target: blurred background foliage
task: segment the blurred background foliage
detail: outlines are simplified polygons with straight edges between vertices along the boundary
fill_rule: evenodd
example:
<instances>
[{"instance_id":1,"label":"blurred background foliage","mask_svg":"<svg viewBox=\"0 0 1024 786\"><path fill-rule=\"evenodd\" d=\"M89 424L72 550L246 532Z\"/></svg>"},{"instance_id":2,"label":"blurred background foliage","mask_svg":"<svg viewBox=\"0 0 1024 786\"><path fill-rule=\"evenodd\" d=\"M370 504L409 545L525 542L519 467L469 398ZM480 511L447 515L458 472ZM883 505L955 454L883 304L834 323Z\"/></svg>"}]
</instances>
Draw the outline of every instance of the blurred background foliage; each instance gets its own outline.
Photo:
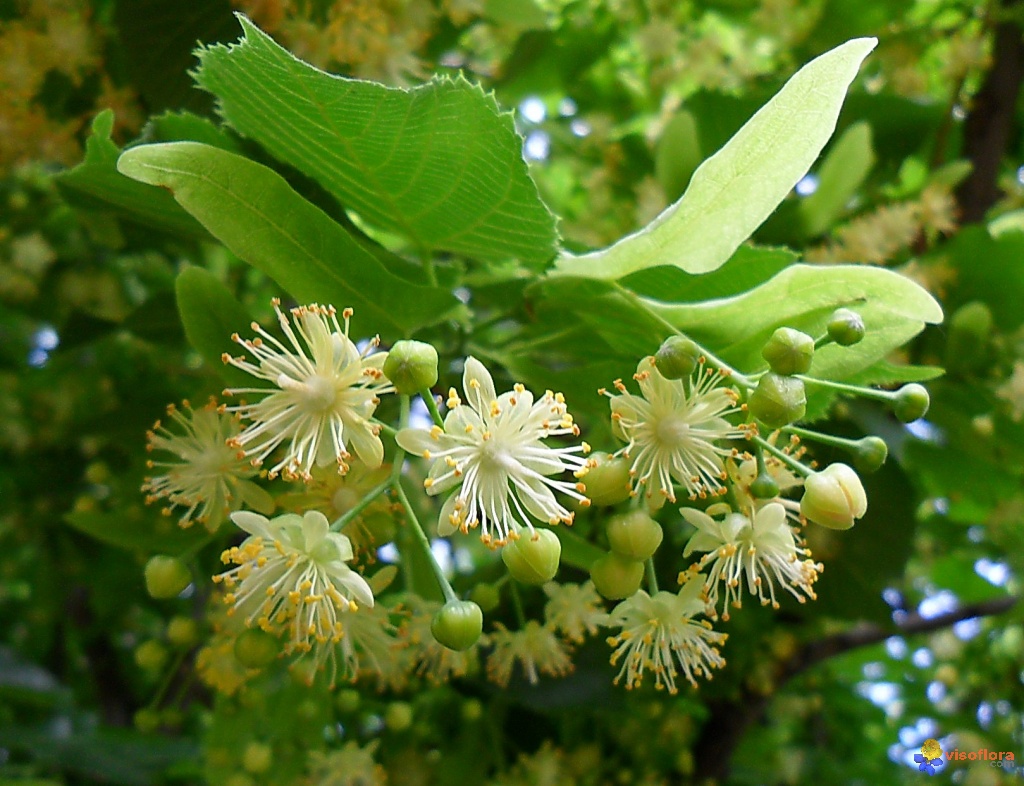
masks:
<instances>
[{"instance_id":1,"label":"blurred background foliage","mask_svg":"<svg viewBox=\"0 0 1024 786\"><path fill-rule=\"evenodd\" d=\"M1019 92L1024 66L1024 4L987 0L276 0L0 0L0 559L0 784L328 783L663 784L912 783L924 776L911 761L925 738L938 737L944 749L1014 751L1019 764L951 763L942 777L973 786L994 786L1024 777L1024 606L1014 603L1024 566L1024 142ZM444 686L416 679L378 691L373 684L326 694L273 671L253 677L231 661L230 643L213 639L202 586L174 601L152 601L143 588L142 567L153 552L193 553L200 576L215 571L217 548L201 550L208 533L182 529L142 503L144 433L168 402L216 394L222 385L185 341L174 299L174 279L184 265L202 265L263 322L276 286L202 233L160 231L102 210L68 171L86 157L96 163L133 139L216 138L261 160L262 151L198 118L214 118L211 96L192 87L193 47L239 37L233 11L242 11L296 55L328 71L407 87L435 73L463 73L515 111L525 157L569 249L601 247L645 224L681 194L692 174L803 62L855 35L877 35L881 42L855 82L835 136L821 160L753 239L763 245L787 246L814 263L849 262L898 269L939 298L948 317L890 360L944 366L927 420L907 428L870 404L838 401L824 428L851 436L878 432L890 444L890 463L867 481L871 512L851 533L810 530L812 551L827 565L816 603L771 614L752 607L730 624L729 667L698 691L673 696L612 688L605 643L593 638L576 651L572 677L497 689L473 672ZM503 347L504 322L468 337L455 322L433 327L424 337L459 354L489 344L512 367L519 347L552 338L542 318L536 329L522 282L471 269L476 313L485 315L511 300L525 303ZM587 435L606 428L606 404L574 392L596 388L589 376L564 384ZM592 376L604 384L631 371L600 363L607 346L594 334L568 336L595 360ZM316 202L318 187L287 171L291 184ZM666 542L681 549L686 534L676 525ZM458 377L442 365L442 390ZM235 675L249 690L223 690ZM545 598L528 597L534 617Z\"/></svg>"}]
</instances>

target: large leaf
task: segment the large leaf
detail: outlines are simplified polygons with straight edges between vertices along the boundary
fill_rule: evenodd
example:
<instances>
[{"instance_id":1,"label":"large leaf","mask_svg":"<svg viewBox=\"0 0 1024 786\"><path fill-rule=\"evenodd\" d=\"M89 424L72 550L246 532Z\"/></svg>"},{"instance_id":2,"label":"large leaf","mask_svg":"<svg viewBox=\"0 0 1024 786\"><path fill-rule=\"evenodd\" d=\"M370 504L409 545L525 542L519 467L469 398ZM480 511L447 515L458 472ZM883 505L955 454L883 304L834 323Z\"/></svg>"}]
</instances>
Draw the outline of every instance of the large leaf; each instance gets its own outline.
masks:
<instances>
[{"instance_id":1,"label":"large leaf","mask_svg":"<svg viewBox=\"0 0 1024 786\"><path fill-rule=\"evenodd\" d=\"M209 272L199 267L187 267L179 275L175 283L175 291L179 315L188 341L199 353L207 364L224 378L227 383L243 387L251 384L251 376L221 360L223 353L235 354L239 346L229 339L233 333L246 331L253 319L225 285Z\"/></svg>"},{"instance_id":2,"label":"large leaf","mask_svg":"<svg viewBox=\"0 0 1024 786\"><path fill-rule=\"evenodd\" d=\"M84 160L71 170L58 174L54 179L71 204L84 208L113 212L125 219L177 235L204 238L210 237L200 223L179 206L167 192L135 181L118 172L116 166L121 151L111 139L114 117L113 110L104 110L93 120L91 136L86 140L86 154Z\"/></svg>"},{"instance_id":3,"label":"large leaf","mask_svg":"<svg viewBox=\"0 0 1024 786\"><path fill-rule=\"evenodd\" d=\"M842 215L850 201L867 177L875 162L870 124L860 122L851 126L839 137L826 156L818 173L819 179L816 191L800 202L799 211L805 234L812 237L822 234Z\"/></svg>"},{"instance_id":4,"label":"large leaf","mask_svg":"<svg viewBox=\"0 0 1024 786\"><path fill-rule=\"evenodd\" d=\"M759 227L810 168L833 132L847 90L864 58L877 43L873 38L859 38L846 43L812 61L791 78L782 89L743 126L721 150L697 168L684 195L640 231L603 250L580 256L564 253L557 261L554 273L614 280L641 269L661 265L675 265L692 274L716 270Z\"/></svg>"},{"instance_id":5,"label":"large leaf","mask_svg":"<svg viewBox=\"0 0 1024 786\"><path fill-rule=\"evenodd\" d=\"M200 143L180 142L135 147L125 152L118 161L118 170L136 180L170 189L176 200L236 255L267 274L300 302L332 303L340 308L350 306L368 318L364 328L394 338L446 318L459 304L451 293L409 283L387 271L375 257L318 208L301 198L276 172L241 156Z\"/></svg>"},{"instance_id":6,"label":"large leaf","mask_svg":"<svg viewBox=\"0 0 1024 786\"><path fill-rule=\"evenodd\" d=\"M759 352L776 327L791 326L816 336L821 334L831 312L840 305L857 309L867 324L867 336L851 348L828 344L816 352L810 374L826 379L843 380L870 368L920 332L925 323L940 323L943 314L937 302L917 284L892 271L862 266L811 266L802 264L789 266L764 283L742 294L693 303L669 303L638 295L617 284L584 279L549 279L540 289L550 302L566 304L617 352L635 357L653 353L663 339L675 329L685 332L743 372L757 371L766 365Z\"/></svg>"},{"instance_id":7,"label":"large leaf","mask_svg":"<svg viewBox=\"0 0 1024 786\"><path fill-rule=\"evenodd\" d=\"M196 78L199 85L217 96L220 113L236 130L260 143L276 157L309 175L370 224L408 237L422 252L448 251L487 261L516 257L532 267L540 267L554 256L556 237L553 216L542 203L522 157L521 143L510 114L501 113L493 97L463 79L437 79L410 91L329 75L295 58L241 15L244 37L237 46L202 49Z\"/></svg>"}]
</instances>

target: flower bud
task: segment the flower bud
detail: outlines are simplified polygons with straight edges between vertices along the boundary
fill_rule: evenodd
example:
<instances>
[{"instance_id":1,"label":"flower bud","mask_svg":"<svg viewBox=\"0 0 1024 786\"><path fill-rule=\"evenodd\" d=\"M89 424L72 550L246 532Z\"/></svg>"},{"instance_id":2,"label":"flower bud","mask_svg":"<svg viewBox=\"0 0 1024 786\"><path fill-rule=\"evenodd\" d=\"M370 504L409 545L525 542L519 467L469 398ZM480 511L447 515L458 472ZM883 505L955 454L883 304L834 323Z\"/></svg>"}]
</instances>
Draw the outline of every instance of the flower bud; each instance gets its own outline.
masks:
<instances>
[{"instance_id":1,"label":"flower bud","mask_svg":"<svg viewBox=\"0 0 1024 786\"><path fill-rule=\"evenodd\" d=\"M699 347L691 340L682 336L674 335L665 340L655 355L655 363L658 370L666 379L675 380L682 379L689 376L697 366L701 353Z\"/></svg>"},{"instance_id":2,"label":"flower bud","mask_svg":"<svg viewBox=\"0 0 1024 786\"><path fill-rule=\"evenodd\" d=\"M600 506L614 505L629 498L631 491L630 462L624 457L613 457L603 453L591 454L590 460L596 464L590 468L582 479L586 489L586 494L593 505Z\"/></svg>"},{"instance_id":3,"label":"flower bud","mask_svg":"<svg viewBox=\"0 0 1024 786\"><path fill-rule=\"evenodd\" d=\"M236 638L234 646L234 654L239 663L247 668L260 669L270 664L278 656L280 649L280 643L275 636L261 629L254 628L245 630Z\"/></svg>"},{"instance_id":4,"label":"flower bud","mask_svg":"<svg viewBox=\"0 0 1024 786\"><path fill-rule=\"evenodd\" d=\"M552 579L558 571L561 550L561 543L555 534L549 529L536 529L533 535L523 533L521 537L510 542L502 548L502 559L514 579L526 584L540 585Z\"/></svg>"},{"instance_id":5,"label":"flower bud","mask_svg":"<svg viewBox=\"0 0 1024 786\"><path fill-rule=\"evenodd\" d=\"M438 382L438 356L434 347L426 343L409 340L402 340L395 343L389 352L383 366L383 372L392 383L399 394L410 395L429 389Z\"/></svg>"},{"instance_id":6,"label":"flower bud","mask_svg":"<svg viewBox=\"0 0 1024 786\"><path fill-rule=\"evenodd\" d=\"M845 308L838 308L831 316L827 324L827 331L830 338L836 343L842 346L849 346L857 343L862 340L866 332L863 320L858 313Z\"/></svg>"},{"instance_id":7,"label":"flower bud","mask_svg":"<svg viewBox=\"0 0 1024 786\"><path fill-rule=\"evenodd\" d=\"M186 565L178 558L165 555L156 555L147 562L144 571L145 582L148 594L155 599L167 599L177 597L192 581L191 573Z\"/></svg>"},{"instance_id":8,"label":"flower bud","mask_svg":"<svg viewBox=\"0 0 1024 786\"><path fill-rule=\"evenodd\" d=\"M265 743L251 742L244 748L242 759L243 768L247 771L254 774L258 774L266 772L270 767L273 761L273 752L271 747Z\"/></svg>"},{"instance_id":9,"label":"flower bud","mask_svg":"<svg viewBox=\"0 0 1024 786\"><path fill-rule=\"evenodd\" d=\"M151 709L145 708L137 711L133 717L135 727L140 732L144 734L150 734L156 731L160 725L160 715L158 711Z\"/></svg>"},{"instance_id":10,"label":"flower bud","mask_svg":"<svg viewBox=\"0 0 1024 786\"><path fill-rule=\"evenodd\" d=\"M335 706L338 711L343 714L351 714L355 712L359 709L361 702L361 695L358 690L350 689L346 689L338 692L335 698Z\"/></svg>"},{"instance_id":11,"label":"flower bud","mask_svg":"<svg viewBox=\"0 0 1024 786\"><path fill-rule=\"evenodd\" d=\"M761 376L757 387L751 395L747 405L752 415L771 429L780 428L802 418L806 410L806 396L803 382L798 379L769 372Z\"/></svg>"},{"instance_id":12,"label":"flower bud","mask_svg":"<svg viewBox=\"0 0 1024 786\"><path fill-rule=\"evenodd\" d=\"M814 351L814 338L800 331L786 327L780 327L771 336L762 349L762 357L768 362L772 372L781 375L804 374L810 369Z\"/></svg>"},{"instance_id":13,"label":"flower bud","mask_svg":"<svg viewBox=\"0 0 1024 786\"><path fill-rule=\"evenodd\" d=\"M927 413L930 403L930 398L926 389L921 384L911 383L900 388L893 401L893 412L902 423L910 423L922 417Z\"/></svg>"},{"instance_id":14,"label":"flower bud","mask_svg":"<svg viewBox=\"0 0 1024 786\"><path fill-rule=\"evenodd\" d=\"M644 572L644 562L633 560L612 552L594 562L590 570L590 575L596 589L604 597L610 600L617 600L632 596L640 587Z\"/></svg>"},{"instance_id":15,"label":"flower bud","mask_svg":"<svg viewBox=\"0 0 1024 786\"><path fill-rule=\"evenodd\" d=\"M500 594L499 589L492 584L485 583L481 583L474 586L470 593L470 599L480 607L483 612L490 612L497 608L500 602Z\"/></svg>"},{"instance_id":16,"label":"flower bud","mask_svg":"<svg viewBox=\"0 0 1024 786\"><path fill-rule=\"evenodd\" d=\"M765 472L756 477L751 483L748 488L750 495L756 499L764 500L776 498L780 492L780 487L773 477L769 473Z\"/></svg>"},{"instance_id":17,"label":"flower bud","mask_svg":"<svg viewBox=\"0 0 1024 786\"><path fill-rule=\"evenodd\" d=\"M457 651L467 650L479 640L482 631L483 615L480 606L471 601L452 600L446 603L435 615L431 623L431 631L436 641L449 649Z\"/></svg>"},{"instance_id":18,"label":"flower bud","mask_svg":"<svg viewBox=\"0 0 1024 786\"><path fill-rule=\"evenodd\" d=\"M801 514L807 519L827 528L840 530L852 528L855 519L861 518L867 510L867 497L859 477L853 469L846 464L836 463L830 465L823 471L814 473L804 480L805 491L800 504Z\"/></svg>"},{"instance_id":19,"label":"flower bud","mask_svg":"<svg viewBox=\"0 0 1024 786\"><path fill-rule=\"evenodd\" d=\"M157 672L161 670L165 664L169 654L167 649L161 642L151 639L137 646L133 654L136 664L145 671L152 672Z\"/></svg>"},{"instance_id":20,"label":"flower bud","mask_svg":"<svg viewBox=\"0 0 1024 786\"><path fill-rule=\"evenodd\" d=\"M199 635L198 626L194 619L182 616L176 616L169 621L167 628L167 638L170 643L179 648L187 648L193 646L198 641Z\"/></svg>"},{"instance_id":21,"label":"flower bud","mask_svg":"<svg viewBox=\"0 0 1024 786\"><path fill-rule=\"evenodd\" d=\"M858 441L854 458L855 465L858 470L865 473L872 473L878 470L886 461L888 450L885 441L876 436L867 436Z\"/></svg>"},{"instance_id":22,"label":"flower bud","mask_svg":"<svg viewBox=\"0 0 1024 786\"><path fill-rule=\"evenodd\" d=\"M949 321L945 363L947 369L960 372L968 372L983 369L988 362L987 351L988 344L993 328L993 317L990 309L984 302L974 301L961 306L952 316Z\"/></svg>"},{"instance_id":23,"label":"flower bud","mask_svg":"<svg viewBox=\"0 0 1024 786\"><path fill-rule=\"evenodd\" d=\"M652 556L662 542L663 534L661 526L643 511L636 510L613 517L608 521L606 533L612 551L622 557L642 561Z\"/></svg>"},{"instance_id":24,"label":"flower bud","mask_svg":"<svg viewBox=\"0 0 1024 786\"><path fill-rule=\"evenodd\" d=\"M412 725L414 716L412 707L408 702L396 701L389 704L384 715L384 719L385 725L389 731L396 732L401 732L409 729Z\"/></svg>"}]
</instances>

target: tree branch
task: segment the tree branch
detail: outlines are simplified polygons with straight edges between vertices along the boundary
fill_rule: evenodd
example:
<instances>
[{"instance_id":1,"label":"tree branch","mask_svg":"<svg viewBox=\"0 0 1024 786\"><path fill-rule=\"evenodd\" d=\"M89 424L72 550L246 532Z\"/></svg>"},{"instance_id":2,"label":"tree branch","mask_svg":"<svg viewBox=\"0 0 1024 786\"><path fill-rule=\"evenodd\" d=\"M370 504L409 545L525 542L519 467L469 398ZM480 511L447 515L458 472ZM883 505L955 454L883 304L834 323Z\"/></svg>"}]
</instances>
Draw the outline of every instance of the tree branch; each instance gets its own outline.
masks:
<instances>
[{"instance_id":1,"label":"tree branch","mask_svg":"<svg viewBox=\"0 0 1024 786\"><path fill-rule=\"evenodd\" d=\"M816 664L854 649L879 643L894 635L911 635L941 630L968 619L996 616L1009 610L1019 601L1019 597L1009 596L971 604L964 604L949 612L927 619L916 613L898 612L892 625L859 622L846 631L806 644L790 657L776 664L773 693L764 694L745 688L735 700L711 702L708 708L710 713L695 749L696 753L695 770L696 781L723 781L728 774L732 756L749 726L762 716L774 695L787 681Z\"/></svg>"}]
</instances>

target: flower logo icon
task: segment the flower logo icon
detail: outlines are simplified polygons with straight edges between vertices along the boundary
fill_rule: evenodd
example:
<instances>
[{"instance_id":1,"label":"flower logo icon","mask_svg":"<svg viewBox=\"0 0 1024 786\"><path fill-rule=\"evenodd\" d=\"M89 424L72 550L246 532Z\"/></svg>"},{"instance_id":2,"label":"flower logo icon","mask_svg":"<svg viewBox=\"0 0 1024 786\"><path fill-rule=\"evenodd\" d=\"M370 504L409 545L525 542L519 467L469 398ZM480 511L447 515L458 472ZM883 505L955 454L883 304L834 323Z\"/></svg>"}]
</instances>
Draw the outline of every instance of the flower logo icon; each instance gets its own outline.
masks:
<instances>
[{"instance_id":1,"label":"flower logo icon","mask_svg":"<svg viewBox=\"0 0 1024 786\"><path fill-rule=\"evenodd\" d=\"M921 753L914 755L914 762L918 764L919 771L927 773L929 775L935 775L938 767L942 767L942 749L936 739L927 739L923 744L921 748Z\"/></svg>"}]
</instances>

